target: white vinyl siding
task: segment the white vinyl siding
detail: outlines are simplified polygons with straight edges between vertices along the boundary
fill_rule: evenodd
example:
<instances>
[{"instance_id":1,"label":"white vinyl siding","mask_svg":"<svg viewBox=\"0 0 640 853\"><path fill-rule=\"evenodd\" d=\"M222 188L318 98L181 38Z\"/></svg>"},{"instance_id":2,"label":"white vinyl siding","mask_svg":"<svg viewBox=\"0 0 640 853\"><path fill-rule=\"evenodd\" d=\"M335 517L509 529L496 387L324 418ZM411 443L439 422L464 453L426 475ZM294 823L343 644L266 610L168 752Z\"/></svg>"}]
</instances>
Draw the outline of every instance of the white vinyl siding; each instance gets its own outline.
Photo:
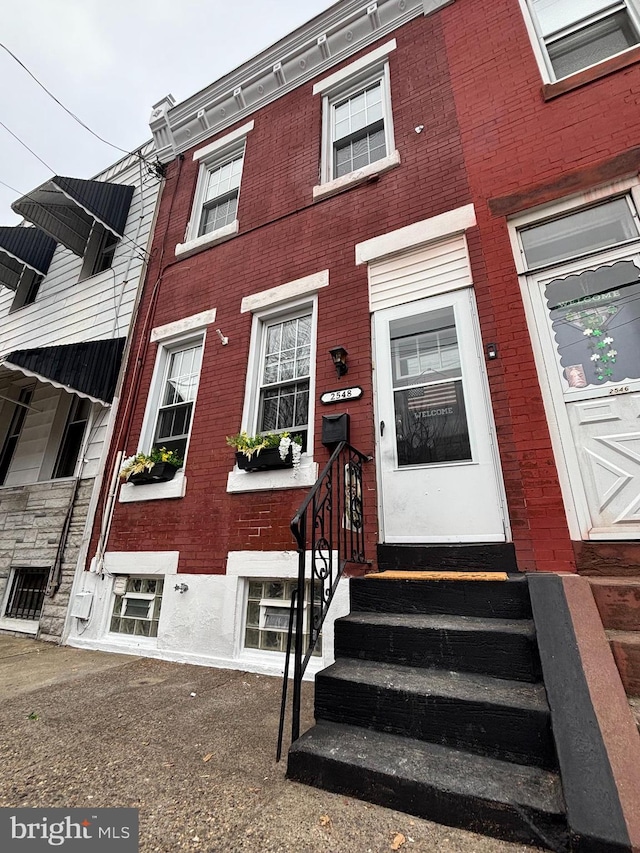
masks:
<instances>
[{"instance_id":1,"label":"white vinyl siding","mask_svg":"<svg viewBox=\"0 0 640 853\"><path fill-rule=\"evenodd\" d=\"M459 235L451 239L411 250L370 264L369 269L370 310L373 312L430 296L472 286L472 281L465 235Z\"/></svg>"},{"instance_id":2,"label":"white vinyl siding","mask_svg":"<svg viewBox=\"0 0 640 853\"><path fill-rule=\"evenodd\" d=\"M143 264L140 251L133 243L146 250L148 242L160 183L144 174L145 180L141 194L138 159L131 157L116 170L112 169L98 176L98 180L109 180L115 183L136 186L129 213L124 237L116 247L112 267L83 281L79 281L84 261L58 243L47 275L41 285L36 301L11 315L10 310L15 293L0 286L0 356L12 350L55 345L126 336ZM143 219L138 232L138 218L142 213ZM151 147L142 154L150 155Z\"/></svg>"},{"instance_id":3,"label":"white vinyl siding","mask_svg":"<svg viewBox=\"0 0 640 853\"><path fill-rule=\"evenodd\" d=\"M112 267L80 281L84 260L58 243L47 275L42 282L36 301L11 313L16 293L0 286L0 357L14 350L62 345L127 336L140 279L146 269L142 259L148 247L160 182L149 176L137 157L130 156L101 173L97 179L135 187L124 235L115 248ZM22 434L4 486L21 486L49 479L52 474L73 395L36 380L31 410L27 413ZM94 418L89 424L82 478L95 477L99 471L105 435L112 410L96 404L92 408ZM26 380L19 372L0 371L0 393L15 400ZM4 401L0 400L0 443L5 429L3 413ZM150 143L141 152L148 158L153 156L153 147Z\"/></svg>"}]
</instances>

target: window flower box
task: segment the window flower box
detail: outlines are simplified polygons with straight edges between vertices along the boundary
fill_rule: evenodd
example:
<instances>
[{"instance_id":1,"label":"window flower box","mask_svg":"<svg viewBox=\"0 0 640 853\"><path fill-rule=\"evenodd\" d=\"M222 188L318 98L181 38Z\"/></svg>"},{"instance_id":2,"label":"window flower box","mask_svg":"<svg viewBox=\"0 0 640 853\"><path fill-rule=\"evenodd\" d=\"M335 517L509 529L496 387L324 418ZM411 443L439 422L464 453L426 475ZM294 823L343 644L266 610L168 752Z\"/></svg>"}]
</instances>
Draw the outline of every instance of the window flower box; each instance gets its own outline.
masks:
<instances>
[{"instance_id":1,"label":"window flower box","mask_svg":"<svg viewBox=\"0 0 640 853\"><path fill-rule=\"evenodd\" d=\"M138 485L142 485L154 483L168 482L173 479L178 468L174 465L167 462L154 463L152 469L133 474L128 478L128 482Z\"/></svg>"},{"instance_id":2,"label":"window flower box","mask_svg":"<svg viewBox=\"0 0 640 853\"><path fill-rule=\"evenodd\" d=\"M257 454L253 454L250 458L244 453L240 451L236 451L236 461L239 469L245 471L251 472L256 471L284 469L293 467L293 458L291 448L288 449L287 454L284 459L281 458L279 448L265 448Z\"/></svg>"},{"instance_id":3,"label":"window flower box","mask_svg":"<svg viewBox=\"0 0 640 853\"><path fill-rule=\"evenodd\" d=\"M296 477L299 469L302 451L302 438L298 435L292 437L288 432L278 433L266 433L250 436L245 431L236 435L226 437L227 444L236 450L236 461L239 469L247 472L293 468Z\"/></svg>"},{"instance_id":4,"label":"window flower box","mask_svg":"<svg viewBox=\"0 0 640 853\"><path fill-rule=\"evenodd\" d=\"M183 458L175 452L162 447L153 449L149 455L139 453L124 460L119 475L127 482L137 485L166 482L173 479L177 470L183 465Z\"/></svg>"}]
</instances>

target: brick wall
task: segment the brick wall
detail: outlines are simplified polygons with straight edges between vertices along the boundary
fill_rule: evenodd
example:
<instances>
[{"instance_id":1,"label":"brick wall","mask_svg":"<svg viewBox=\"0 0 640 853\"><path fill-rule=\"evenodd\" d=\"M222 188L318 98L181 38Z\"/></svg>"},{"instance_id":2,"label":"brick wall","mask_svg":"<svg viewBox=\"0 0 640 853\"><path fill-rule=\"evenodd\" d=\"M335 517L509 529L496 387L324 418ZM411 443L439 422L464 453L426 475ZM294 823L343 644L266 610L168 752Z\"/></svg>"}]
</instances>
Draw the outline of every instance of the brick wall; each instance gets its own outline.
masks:
<instances>
[{"instance_id":1,"label":"brick wall","mask_svg":"<svg viewBox=\"0 0 640 853\"><path fill-rule=\"evenodd\" d=\"M374 452L370 322L366 267L355 267L355 243L468 203L468 191L439 18L419 18L393 33L399 46L389 56L395 140L403 164L370 183L313 204L312 187L318 183L321 139L321 96L313 96L310 82L253 115L255 126L248 137L239 207L240 235L225 243L176 263L173 247L183 240L192 205L198 169L190 154L170 165L161 204L141 315L156 301L145 327L138 325L133 351L147 339L151 328L216 306L216 323L230 339L225 349L212 333L207 339L186 471L188 490L183 500L117 505L108 550L181 550L180 571L223 572L228 550L293 549L289 523L305 492L301 490L246 494L226 494L226 480L235 459L224 438L240 428L248 358L251 315L239 313L242 297L328 268L331 285L318 293L316 393L344 385L362 385L362 399L323 411L348 411L351 416L351 442L363 452ZM156 352L152 344L129 369L128 386L141 388L132 407L125 450L132 453L136 449ZM368 554L375 554L376 530L375 472L371 464L366 472L365 499L368 504ZM341 343L349 352L349 377L338 382L327 350ZM316 409L315 459L322 465L329 456L320 443L322 406ZM122 448L125 439L116 433L114 448ZM429 132L418 135L413 128L422 123ZM429 63L424 63L424 44L429 43Z\"/></svg>"},{"instance_id":2,"label":"brick wall","mask_svg":"<svg viewBox=\"0 0 640 853\"><path fill-rule=\"evenodd\" d=\"M573 570L575 565L544 411L510 243L505 216L492 215L489 201L514 194L520 195L520 210L611 179L610 161L637 144L640 137L640 64L626 68L548 102L543 99L543 84L517 0L495 0L489 5L460 0L442 11L443 27L468 179L477 214L481 240L471 240L474 281L484 339L498 342L500 357L487 365L519 568L529 570Z\"/></svg>"}]
</instances>

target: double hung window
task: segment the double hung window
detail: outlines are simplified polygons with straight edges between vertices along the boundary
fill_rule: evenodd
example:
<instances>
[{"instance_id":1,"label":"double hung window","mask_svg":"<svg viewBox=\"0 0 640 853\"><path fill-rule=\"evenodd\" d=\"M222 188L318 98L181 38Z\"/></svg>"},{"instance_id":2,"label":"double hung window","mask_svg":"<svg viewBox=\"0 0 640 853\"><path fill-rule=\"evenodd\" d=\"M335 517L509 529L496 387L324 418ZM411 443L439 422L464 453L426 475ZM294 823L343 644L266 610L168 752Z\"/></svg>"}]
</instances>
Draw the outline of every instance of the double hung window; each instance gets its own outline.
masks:
<instances>
[{"instance_id":1,"label":"double hung window","mask_svg":"<svg viewBox=\"0 0 640 853\"><path fill-rule=\"evenodd\" d=\"M184 243L176 245L176 257L185 257L232 237L239 230L238 211L243 168L248 135L254 127L254 121L250 122L195 151L192 158L199 164L199 169L193 205Z\"/></svg>"},{"instance_id":2,"label":"double hung window","mask_svg":"<svg viewBox=\"0 0 640 853\"><path fill-rule=\"evenodd\" d=\"M305 309L296 315L264 321L262 325L262 352L260 369L257 432L278 432L289 431L302 434L305 448L309 417L309 396L311 365L312 314L310 309Z\"/></svg>"},{"instance_id":3,"label":"double hung window","mask_svg":"<svg viewBox=\"0 0 640 853\"><path fill-rule=\"evenodd\" d=\"M174 451L180 456L185 457L191 425L201 366L203 343L201 338L186 344L163 351L164 369L158 400L152 443L153 448L164 448Z\"/></svg>"},{"instance_id":4,"label":"double hung window","mask_svg":"<svg viewBox=\"0 0 640 853\"><path fill-rule=\"evenodd\" d=\"M385 127L384 92L383 76L376 80L344 97L331 101L332 177L338 178L362 168L385 157L388 152Z\"/></svg>"},{"instance_id":5,"label":"double hung window","mask_svg":"<svg viewBox=\"0 0 640 853\"><path fill-rule=\"evenodd\" d=\"M400 163L399 154L395 149L390 86L389 55L396 47L396 41L392 40L315 84L313 93L322 95L323 123L322 154L320 185L314 189L314 197L321 197L380 173Z\"/></svg>"},{"instance_id":6,"label":"double hung window","mask_svg":"<svg viewBox=\"0 0 640 853\"><path fill-rule=\"evenodd\" d=\"M637 0L527 0L528 5L548 69L553 79L560 79L603 61L635 45L640 42L639 11Z\"/></svg>"},{"instance_id":7,"label":"double hung window","mask_svg":"<svg viewBox=\"0 0 640 853\"><path fill-rule=\"evenodd\" d=\"M206 180L199 220L197 236L208 234L233 223L237 217L238 201L244 156L243 150L236 155L231 157L220 164L207 168L206 173Z\"/></svg>"}]
</instances>

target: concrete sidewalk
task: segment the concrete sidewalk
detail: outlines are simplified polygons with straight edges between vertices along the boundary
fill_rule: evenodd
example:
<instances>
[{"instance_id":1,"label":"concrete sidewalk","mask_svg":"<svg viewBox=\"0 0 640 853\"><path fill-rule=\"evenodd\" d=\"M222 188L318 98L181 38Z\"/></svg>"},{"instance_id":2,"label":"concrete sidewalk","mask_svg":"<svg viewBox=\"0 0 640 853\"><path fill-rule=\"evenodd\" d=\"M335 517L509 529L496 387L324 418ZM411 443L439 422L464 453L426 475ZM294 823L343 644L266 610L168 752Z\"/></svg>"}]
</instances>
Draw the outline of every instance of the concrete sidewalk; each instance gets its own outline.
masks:
<instances>
[{"instance_id":1,"label":"concrete sidewalk","mask_svg":"<svg viewBox=\"0 0 640 853\"><path fill-rule=\"evenodd\" d=\"M384 853L393 849L411 853L529 853L535 848L503 842L445 827L376 806L286 781L284 763L274 763L281 681L263 676L62 647L0 635L0 757L0 806L102 807L129 806L140 810L140 847L141 853L187 851L214 853ZM312 687L305 684L303 729L312 724Z\"/></svg>"}]
</instances>

